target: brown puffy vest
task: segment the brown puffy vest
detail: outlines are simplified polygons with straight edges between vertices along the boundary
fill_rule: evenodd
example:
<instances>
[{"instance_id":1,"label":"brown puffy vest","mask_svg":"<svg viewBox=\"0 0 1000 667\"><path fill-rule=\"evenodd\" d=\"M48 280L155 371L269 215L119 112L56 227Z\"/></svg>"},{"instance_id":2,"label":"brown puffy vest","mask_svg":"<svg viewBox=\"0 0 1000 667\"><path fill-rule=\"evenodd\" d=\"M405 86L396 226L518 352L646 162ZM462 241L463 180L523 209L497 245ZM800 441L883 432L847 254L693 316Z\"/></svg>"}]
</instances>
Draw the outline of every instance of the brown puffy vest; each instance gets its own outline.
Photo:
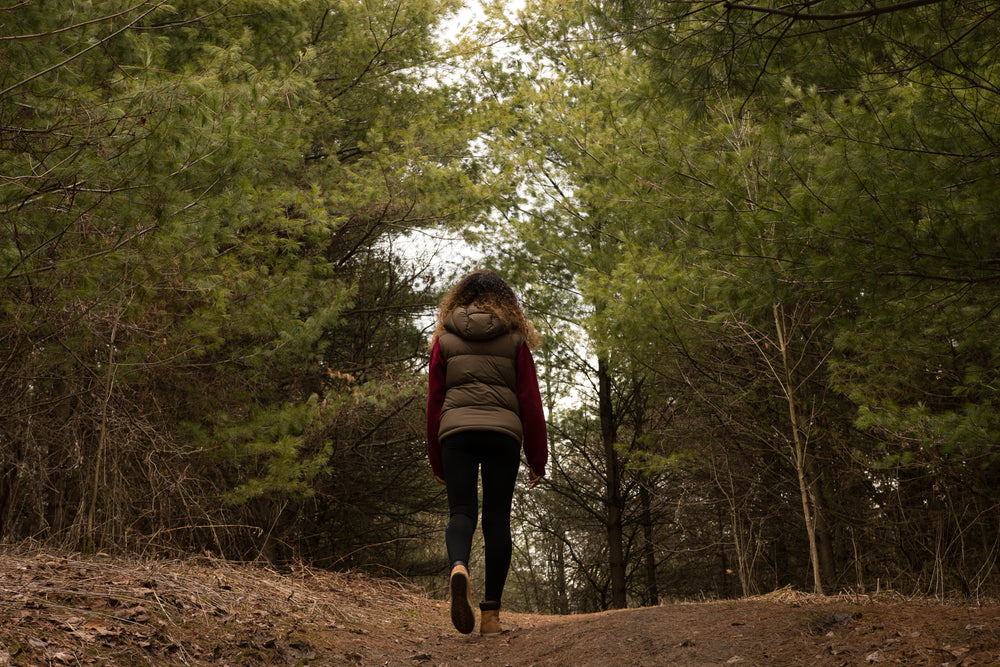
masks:
<instances>
[{"instance_id":1,"label":"brown puffy vest","mask_svg":"<svg viewBox=\"0 0 1000 667\"><path fill-rule=\"evenodd\" d=\"M516 360L524 339L521 334L513 330L497 315L474 304L469 306L456 308L444 321L445 330L439 337L440 351L446 363L446 393L441 413L439 439L466 430L487 430L507 433L521 443L523 436L517 392Z\"/></svg>"}]
</instances>

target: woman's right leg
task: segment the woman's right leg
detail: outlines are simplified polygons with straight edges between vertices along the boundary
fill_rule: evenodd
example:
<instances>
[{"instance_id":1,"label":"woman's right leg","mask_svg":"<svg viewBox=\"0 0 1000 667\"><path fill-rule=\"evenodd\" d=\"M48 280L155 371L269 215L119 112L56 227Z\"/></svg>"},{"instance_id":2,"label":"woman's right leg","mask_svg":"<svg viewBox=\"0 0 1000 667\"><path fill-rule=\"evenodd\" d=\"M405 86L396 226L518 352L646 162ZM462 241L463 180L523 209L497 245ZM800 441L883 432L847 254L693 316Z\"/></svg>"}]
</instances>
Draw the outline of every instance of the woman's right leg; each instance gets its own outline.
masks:
<instances>
[{"instance_id":1,"label":"woman's right leg","mask_svg":"<svg viewBox=\"0 0 1000 667\"><path fill-rule=\"evenodd\" d=\"M451 618L456 629L466 635L475 629L475 616L470 601L469 579L467 566L469 561L478 512L478 482L479 462L474 449L459 434L442 440L442 457L450 509L450 518L446 531L446 542L451 570L450 578Z\"/></svg>"},{"instance_id":2,"label":"woman's right leg","mask_svg":"<svg viewBox=\"0 0 1000 667\"><path fill-rule=\"evenodd\" d=\"M446 531L446 542L450 565L458 561L468 565L471 552L471 547L478 517L478 492L479 460L469 438L460 433L442 440L442 461L444 469L450 513L450 518Z\"/></svg>"}]
</instances>

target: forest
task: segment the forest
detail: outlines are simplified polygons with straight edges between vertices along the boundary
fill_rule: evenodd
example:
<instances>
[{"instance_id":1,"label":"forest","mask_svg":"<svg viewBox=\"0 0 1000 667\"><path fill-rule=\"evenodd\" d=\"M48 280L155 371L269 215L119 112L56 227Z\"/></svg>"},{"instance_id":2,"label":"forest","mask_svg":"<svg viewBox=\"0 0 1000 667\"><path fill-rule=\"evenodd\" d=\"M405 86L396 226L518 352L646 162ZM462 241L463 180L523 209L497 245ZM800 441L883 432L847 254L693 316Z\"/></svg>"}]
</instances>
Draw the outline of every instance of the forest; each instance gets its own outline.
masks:
<instances>
[{"instance_id":1,"label":"forest","mask_svg":"<svg viewBox=\"0 0 1000 667\"><path fill-rule=\"evenodd\" d=\"M789 587L815 593L892 591L941 599L996 600L1000 586L1000 4L980 1L722 0L488 0L471 12L457 0L14 0L0 12L0 545L42 544L87 554L210 554L227 560L360 571L439 587L447 569L443 537L448 505L427 464L424 437L428 343L440 295L465 272L488 265L508 279L546 342L535 354L548 418L550 457L547 479L515 497L515 557L507 592L512 609L575 614L681 600L740 598Z\"/></svg>"}]
</instances>

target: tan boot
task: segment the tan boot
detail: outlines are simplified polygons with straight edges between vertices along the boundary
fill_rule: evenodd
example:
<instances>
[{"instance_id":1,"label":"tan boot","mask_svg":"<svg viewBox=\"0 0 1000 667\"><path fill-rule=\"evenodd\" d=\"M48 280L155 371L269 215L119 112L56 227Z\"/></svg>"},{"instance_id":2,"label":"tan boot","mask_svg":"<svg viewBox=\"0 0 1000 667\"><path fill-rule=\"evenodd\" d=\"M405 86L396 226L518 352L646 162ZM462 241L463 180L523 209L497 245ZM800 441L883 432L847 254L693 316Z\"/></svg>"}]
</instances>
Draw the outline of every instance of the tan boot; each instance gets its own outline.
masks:
<instances>
[{"instance_id":1,"label":"tan boot","mask_svg":"<svg viewBox=\"0 0 1000 667\"><path fill-rule=\"evenodd\" d=\"M495 603L486 602L481 604L480 635L486 637L499 635L502 631L499 619L499 604Z\"/></svg>"},{"instance_id":2,"label":"tan boot","mask_svg":"<svg viewBox=\"0 0 1000 667\"><path fill-rule=\"evenodd\" d=\"M451 617L454 627L463 634L469 634L474 630L475 624L474 612L469 600L469 573L464 564L457 563L452 567L450 579L451 613Z\"/></svg>"}]
</instances>

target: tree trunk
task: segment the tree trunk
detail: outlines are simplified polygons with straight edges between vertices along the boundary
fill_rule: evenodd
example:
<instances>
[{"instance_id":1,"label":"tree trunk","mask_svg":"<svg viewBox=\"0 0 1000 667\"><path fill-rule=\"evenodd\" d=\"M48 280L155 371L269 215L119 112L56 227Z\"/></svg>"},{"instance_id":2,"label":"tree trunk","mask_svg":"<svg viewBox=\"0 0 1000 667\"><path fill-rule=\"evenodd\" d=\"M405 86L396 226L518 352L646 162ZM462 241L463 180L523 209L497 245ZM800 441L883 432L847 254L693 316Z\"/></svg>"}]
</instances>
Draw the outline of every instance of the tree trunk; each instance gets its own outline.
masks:
<instances>
[{"instance_id":1,"label":"tree trunk","mask_svg":"<svg viewBox=\"0 0 1000 667\"><path fill-rule=\"evenodd\" d=\"M619 609L627 607L625 578L626 570L623 541L623 500L621 490L621 473L618 453L615 447L617 428L614 417L611 395L611 384L608 361L601 356L598 361L598 384L600 425L606 462L606 484L605 503L611 591L611 608Z\"/></svg>"},{"instance_id":2,"label":"tree trunk","mask_svg":"<svg viewBox=\"0 0 1000 667\"><path fill-rule=\"evenodd\" d=\"M814 519L822 581L829 582L837 580L837 560L834 549L834 544L827 518L828 514L827 509L828 505L827 496L823 486L823 476L816 470L815 459L811 457L806 461L809 465L807 471L808 477L812 480L810 490L810 497L814 511Z\"/></svg>"},{"instance_id":3,"label":"tree trunk","mask_svg":"<svg viewBox=\"0 0 1000 667\"><path fill-rule=\"evenodd\" d=\"M781 355L782 367L784 377L782 382L789 413L792 437L791 449L792 459L796 472L800 493L803 515L806 526L813 574L814 592L823 595L823 590L815 524L810 497L810 485L806 477L807 461L807 440L803 435L799 420L799 412L795 397L795 389L792 379L792 366L789 359L787 334L783 311L780 305L775 304L773 310L777 336L778 348Z\"/></svg>"},{"instance_id":4,"label":"tree trunk","mask_svg":"<svg viewBox=\"0 0 1000 667\"><path fill-rule=\"evenodd\" d=\"M87 516L85 552L89 554L95 553L99 548L95 531L95 521L98 499L101 490L102 464L108 445L109 432L110 426L108 416L109 408L113 394L115 377L117 369L115 361L115 345L118 326L120 317L115 320L110 336L108 356L108 364L105 380L105 389L101 409L101 418L99 429L97 450L95 456Z\"/></svg>"},{"instance_id":5,"label":"tree trunk","mask_svg":"<svg viewBox=\"0 0 1000 667\"><path fill-rule=\"evenodd\" d=\"M644 482L640 487L640 500L642 508L642 524L644 540L643 550L646 579L646 606L655 606L659 604L659 597L656 572L656 564L652 514L651 507L651 495L647 486Z\"/></svg>"},{"instance_id":6,"label":"tree trunk","mask_svg":"<svg viewBox=\"0 0 1000 667\"><path fill-rule=\"evenodd\" d=\"M715 456L711 456L711 471L717 488L726 499L728 510L728 518L731 529L733 547L736 560L736 569L743 597L747 597L751 594L749 582L751 575L751 567L747 552L747 545L752 538L752 531L748 529L744 532L743 523L740 513L740 504L736 497L736 490L728 453L724 451L726 482L723 481L719 462ZM720 517L720 526L724 522Z\"/></svg>"},{"instance_id":7,"label":"tree trunk","mask_svg":"<svg viewBox=\"0 0 1000 667\"><path fill-rule=\"evenodd\" d=\"M553 565L554 569L553 578L555 584L552 592L554 597L552 609L555 613L564 615L569 613L569 607L566 583L567 574L566 565L566 547L560 530L561 537L555 541L555 559Z\"/></svg>"}]
</instances>

